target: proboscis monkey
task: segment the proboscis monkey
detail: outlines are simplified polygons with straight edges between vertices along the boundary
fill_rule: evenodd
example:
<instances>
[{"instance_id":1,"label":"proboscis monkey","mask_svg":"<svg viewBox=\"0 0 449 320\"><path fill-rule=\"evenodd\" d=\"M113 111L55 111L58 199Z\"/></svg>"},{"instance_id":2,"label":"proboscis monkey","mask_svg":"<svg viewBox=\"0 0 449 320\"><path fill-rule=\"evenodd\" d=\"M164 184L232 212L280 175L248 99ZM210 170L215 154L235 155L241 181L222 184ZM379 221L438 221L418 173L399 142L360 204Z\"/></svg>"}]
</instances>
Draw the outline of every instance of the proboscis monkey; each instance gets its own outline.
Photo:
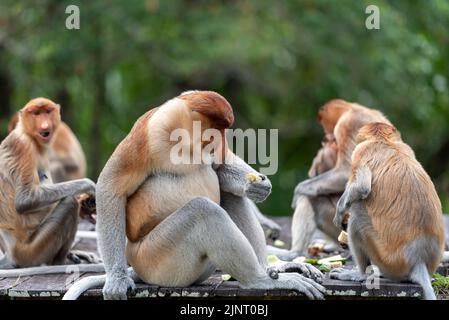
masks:
<instances>
[{"instance_id":1,"label":"proboscis monkey","mask_svg":"<svg viewBox=\"0 0 449 320\"><path fill-rule=\"evenodd\" d=\"M73 180L81 179L86 177L86 158L80 143L73 132L67 124L61 121L55 130L52 140L47 147L49 163L49 170L53 183L58 183ZM82 194L77 198L81 205L80 216L95 224L95 199L86 194ZM12 117L8 125L8 131L10 132L15 129L19 119L19 113L17 112Z\"/></svg>"},{"instance_id":2,"label":"proboscis monkey","mask_svg":"<svg viewBox=\"0 0 449 320\"><path fill-rule=\"evenodd\" d=\"M357 142L355 142L358 131L363 125L374 122L382 122L391 124L382 113L376 110L367 108L355 103L351 103L339 99L332 100L320 108L318 118L323 127L326 134L332 134L335 138L337 146L337 160L334 168L321 174L300 183L296 186L292 204L292 208L296 207L297 198L301 195L311 196L311 197L342 193L350 174L351 162L351 156Z\"/></svg>"},{"instance_id":3,"label":"proboscis monkey","mask_svg":"<svg viewBox=\"0 0 449 320\"><path fill-rule=\"evenodd\" d=\"M60 125L55 130L51 144L48 148L48 154L50 165L49 169L53 182L56 183L79 179L86 178L86 159L80 143L68 125L61 121ZM19 114L17 112L11 119L8 127L9 133L15 128L19 118Z\"/></svg>"},{"instance_id":4,"label":"proboscis monkey","mask_svg":"<svg viewBox=\"0 0 449 320\"><path fill-rule=\"evenodd\" d=\"M190 91L168 101L139 118L129 134L118 146L102 171L97 184L97 226L99 247L105 264L106 276L88 277L73 285L63 299L72 299L88 288L104 283L103 293L105 299L126 299L128 289L133 288L135 279L139 278L145 282L165 286L186 286L204 281L218 268L235 277L243 288L278 288L293 289L305 294L310 298L323 298L324 288L314 280L320 280L322 276L315 268L306 264L301 265L302 273L280 273L278 279L272 279L267 275L266 246L263 232L250 203L250 199L259 202L264 200L271 192L271 184L266 176L260 174L228 150L224 130L232 125L234 120L233 110L224 97L212 91ZM187 133L187 138L182 144L190 151L198 147L212 159L212 163L202 162L198 164L175 164L170 155L179 142L170 140L171 133L180 128ZM220 133L219 137L203 141L194 138L193 127L199 121L203 135L211 131ZM215 151L209 153L205 151L212 144L216 145ZM133 267L127 270L127 262Z\"/></svg>"},{"instance_id":5,"label":"proboscis monkey","mask_svg":"<svg viewBox=\"0 0 449 320\"><path fill-rule=\"evenodd\" d=\"M318 119L324 130L325 136L325 142L315 158L309 173L310 178L298 184L295 189L292 204L295 210L292 223L292 250L275 250L275 254L286 260L291 260L297 256L306 254L313 233L317 227L332 239L337 240L339 230L331 225L331 217L335 212L335 206L344 189L350 174L350 157L356 145L355 141L358 130L364 125L373 122L381 122L390 123L381 112L339 99L335 99L328 102L319 109ZM334 167L330 167L335 160Z\"/></svg>"},{"instance_id":6,"label":"proboscis monkey","mask_svg":"<svg viewBox=\"0 0 449 320\"><path fill-rule=\"evenodd\" d=\"M95 185L89 178L54 184L49 170L48 147L60 122L60 107L50 100L43 98L37 98L28 102L19 112L19 118L17 126L3 141L0 146L0 204L0 236L4 255L0 260L0 269L8 269L20 267L60 264L65 262L73 241L78 224L79 206L76 196L82 193L95 194Z\"/></svg>"},{"instance_id":7,"label":"proboscis monkey","mask_svg":"<svg viewBox=\"0 0 449 320\"><path fill-rule=\"evenodd\" d=\"M331 272L331 277L342 280L362 280L366 278L366 269L369 264L376 265L384 276L396 280L410 280L423 286L424 299L436 299L429 276L437 269L442 257L444 248L444 229L441 204L434 186L430 178L416 158L411 148L401 140L400 134L393 126L382 123L372 123L361 128L357 137L358 144L352 156L352 172L345 190L337 205L335 220L336 226L341 226L344 214L349 210L350 216L348 226L349 247L355 258L359 270L336 269Z\"/></svg>"}]
</instances>

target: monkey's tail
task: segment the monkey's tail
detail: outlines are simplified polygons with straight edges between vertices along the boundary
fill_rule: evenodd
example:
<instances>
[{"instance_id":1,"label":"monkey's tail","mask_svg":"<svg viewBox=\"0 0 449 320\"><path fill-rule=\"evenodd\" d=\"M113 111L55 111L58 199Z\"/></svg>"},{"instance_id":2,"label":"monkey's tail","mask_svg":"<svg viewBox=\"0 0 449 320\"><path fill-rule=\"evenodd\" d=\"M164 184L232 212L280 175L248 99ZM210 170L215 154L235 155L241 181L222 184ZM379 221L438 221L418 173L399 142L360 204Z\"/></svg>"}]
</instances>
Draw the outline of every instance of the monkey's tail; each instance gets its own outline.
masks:
<instances>
[{"instance_id":1,"label":"monkey's tail","mask_svg":"<svg viewBox=\"0 0 449 320\"><path fill-rule=\"evenodd\" d=\"M0 270L0 278L7 278L25 276L41 275L52 274L69 274L77 272L91 272L96 273L105 271L104 264L100 263L101 264L77 264L65 265L45 266L24 268L10 269Z\"/></svg>"},{"instance_id":2,"label":"monkey's tail","mask_svg":"<svg viewBox=\"0 0 449 320\"><path fill-rule=\"evenodd\" d=\"M74 283L65 294L62 299L63 300L74 300L78 299L78 297L86 291L94 287L100 286L104 286L106 279L106 275L100 275L96 276L92 276L84 278Z\"/></svg>"},{"instance_id":3,"label":"monkey's tail","mask_svg":"<svg viewBox=\"0 0 449 320\"><path fill-rule=\"evenodd\" d=\"M424 262L418 262L413 268L410 274L410 280L420 285L423 289L423 298L426 300L436 300L436 296L431 284L431 281L428 270Z\"/></svg>"}]
</instances>

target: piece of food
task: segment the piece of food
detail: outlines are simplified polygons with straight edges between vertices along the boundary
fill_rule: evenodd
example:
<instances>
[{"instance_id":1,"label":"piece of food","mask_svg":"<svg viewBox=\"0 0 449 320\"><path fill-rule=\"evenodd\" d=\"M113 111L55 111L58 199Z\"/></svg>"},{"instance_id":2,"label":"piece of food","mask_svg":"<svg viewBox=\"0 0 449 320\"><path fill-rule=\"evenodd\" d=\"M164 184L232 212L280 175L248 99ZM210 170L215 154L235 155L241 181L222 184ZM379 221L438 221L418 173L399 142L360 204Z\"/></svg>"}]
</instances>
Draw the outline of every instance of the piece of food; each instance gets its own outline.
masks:
<instances>
[{"instance_id":1,"label":"piece of food","mask_svg":"<svg viewBox=\"0 0 449 320\"><path fill-rule=\"evenodd\" d=\"M229 274L222 274L221 277L223 281L228 281L233 277Z\"/></svg>"},{"instance_id":2,"label":"piece of food","mask_svg":"<svg viewBox=\"0 0 449 320\"><path fill-rule=\"evenodd\" d=\"M348 258L343 257L340 255L334 255L336 256L326 257L328 258L319 259L317 262L317 264L329 264L333 262L340 262L345 263L347 259Z\"/></svg>"},{"instance_id":3,"label":"piece of food","mask_svg":"<svg viewBox=\"0 0 449 320\"><path fill-rule=\"evenodd\" d=\"M304 263L308 263L313 265L317 265L318 264L318 260L320 259L312 258L309 258L305 259Z\"/></svg>"},{"instance_id":4,"label":"piece of food","mask_svg":"<svg viewBox=\"0 0 449 320\"><path fill-rule=\"evenodd\" d=\"M322 272L327 272L331 271L331 269L330 265L326 264L323 264L319 266L318 269Z\"/></svg>"},{"instance_id":5,"label":"piece of food","mask_svg":"<svg viewBox=\"0 0 449 320\"><path fill-rule=\"evenodd\" d=\"M278 239L274 241L274 246L279 247L285 247L285 242L284 242L281 240Z\"/></svg>"},{"instance_id":6,"label":"piece of food","mask_svg":"<svg viewBox=\"0 0 449 320\"><path fill-rule=\"evenodd\" d=\"M259 175L251 173L247 173L246 176L247 181L251 182L252 183L257 182L261 182L262 180L262 179Z\"/></svg>"},{"instance_id":7,"label":"piece of food","mask_svg":"<svg viewBox=\"0 0 449 320\"><path fill-rule=\"evenodd\" d=\"M348 236L347 232L343 231L342 230L339 236L338 237L338 241L342 244L346 244L347 246L348 242Z\"/></svg>"},{"instance_id":8,"label":"piece of food","mask_svg":"<svg viewBox=\"0 0 449 320\"><path fill-rule=\"evenodd\" d=\"M317 244L312 244L308 249L308 254L311 256L318 256L320 252L321 253L324 252L324 243L315 243Z\"/></svg>"},{"instance_id":9,"label":"piece of food","mask_svg":"<svg viewBox=\"0 0 449 320\"><path fill-rule=\"evenodd\" d=\"M271 266L277 264L282 261L275 255L268 255L267 258L267 262L268 266Z\"/></svg>"}]
</instances>

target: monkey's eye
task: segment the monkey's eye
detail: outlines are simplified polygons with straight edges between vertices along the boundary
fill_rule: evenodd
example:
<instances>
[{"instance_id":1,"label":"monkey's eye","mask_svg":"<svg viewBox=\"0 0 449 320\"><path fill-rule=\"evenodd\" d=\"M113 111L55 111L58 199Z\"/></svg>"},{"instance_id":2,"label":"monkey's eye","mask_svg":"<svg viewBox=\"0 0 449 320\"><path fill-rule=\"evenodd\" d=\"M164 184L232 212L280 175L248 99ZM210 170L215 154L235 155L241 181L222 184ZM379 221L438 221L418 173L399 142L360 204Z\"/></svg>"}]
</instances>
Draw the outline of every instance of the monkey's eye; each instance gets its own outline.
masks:
<instances>
[{"instance_id":1,"label":"monkey's eye","mask_svg":"<svg viewBox=\"0 0 449 320\"><path fill-rule=\"evenodd\" d=\"M46 110L46 114L50 114L52 111L53 110Z\"/></svg>"},{"instance_id":2,"label":"monkey's eye","mask_svg":"<svg viewBox=\"0 0 449 320\"><path fill-rule=\"evenodd\" d=\"M33 115L35 116L39 116L40 115L40 111L33 111Z\"/></svg>"}]
</instances>

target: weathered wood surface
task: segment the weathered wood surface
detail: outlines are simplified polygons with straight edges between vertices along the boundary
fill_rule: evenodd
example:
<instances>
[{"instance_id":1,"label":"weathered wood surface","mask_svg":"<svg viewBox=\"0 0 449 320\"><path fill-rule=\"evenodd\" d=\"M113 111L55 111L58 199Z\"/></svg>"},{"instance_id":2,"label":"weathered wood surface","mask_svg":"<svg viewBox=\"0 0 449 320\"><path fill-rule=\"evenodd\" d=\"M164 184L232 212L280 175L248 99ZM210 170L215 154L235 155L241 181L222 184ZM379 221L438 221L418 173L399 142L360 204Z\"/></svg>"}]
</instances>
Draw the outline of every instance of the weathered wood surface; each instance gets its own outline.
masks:
<instances>
[{"instance_id":1,"label":"weathered wood surface","mask_svg":"<svg viewBox=\"0 0 449 320\"><path fill-rule=\"evenodd\" d=\"M220 273L216 273L202 284L185 287L178 287L170 288L138 283L135 292L128 297L136 299L143 298L251 298L269 299L292 298L304 298L294 290L266 290L240 289L237 281L222 281ZM13 278L0 280L0 291L2 299L28 299L32 298L45 299L60 299L64 294L73 281L94 274L68 275L58 275L36 276L19 279ZM327 298L337 299L342 298L415 298L421 298L422 290L418 285L407 283L395 283L381 278L379 289L368 289L364 283L358 283L326 279L323 284L327 290ZM101 298L101 287L90 290L84 294L83 299Z\"/></svg>"},{"instance_id":2,"label":"weathered wood surface","mask_svg":"<svg viewBox=\"0 0 449 320\"><path fill-rule=\"evenodd\" d=\"M130 294L129 298L139 299L146 298L212 298L216 299L231 298L288 299L303 299L303 296L292 290L265 290L241 289L236 281L222 281L220 272L217 272L202 284L188 287L172 288L161 287L137 282L137 288L134 294ZM94 274L74 273L68 274L50 275L16 278L0 279L0 299L60 299L73 282L79 279ZM397 283L381 278L378 289L368 289L365 283L359 283L334 280L326 278L323 284L327 290L326 299L336 299L397 298L419 299L422 295L422 290L420 286L410 283ZM288 244L290 243L290 218L279 218L275 220L283 227L281 239ZM82 240L76 244L76 249L96 251L96 244L94 240ZM94 288L84 294L82 299L101 299L101 288ZM449 269L446 267L439 270L443 274L447 274ZM81 229L89 229L89 225L82 225Z\"/></svg>"}]
</instances>

